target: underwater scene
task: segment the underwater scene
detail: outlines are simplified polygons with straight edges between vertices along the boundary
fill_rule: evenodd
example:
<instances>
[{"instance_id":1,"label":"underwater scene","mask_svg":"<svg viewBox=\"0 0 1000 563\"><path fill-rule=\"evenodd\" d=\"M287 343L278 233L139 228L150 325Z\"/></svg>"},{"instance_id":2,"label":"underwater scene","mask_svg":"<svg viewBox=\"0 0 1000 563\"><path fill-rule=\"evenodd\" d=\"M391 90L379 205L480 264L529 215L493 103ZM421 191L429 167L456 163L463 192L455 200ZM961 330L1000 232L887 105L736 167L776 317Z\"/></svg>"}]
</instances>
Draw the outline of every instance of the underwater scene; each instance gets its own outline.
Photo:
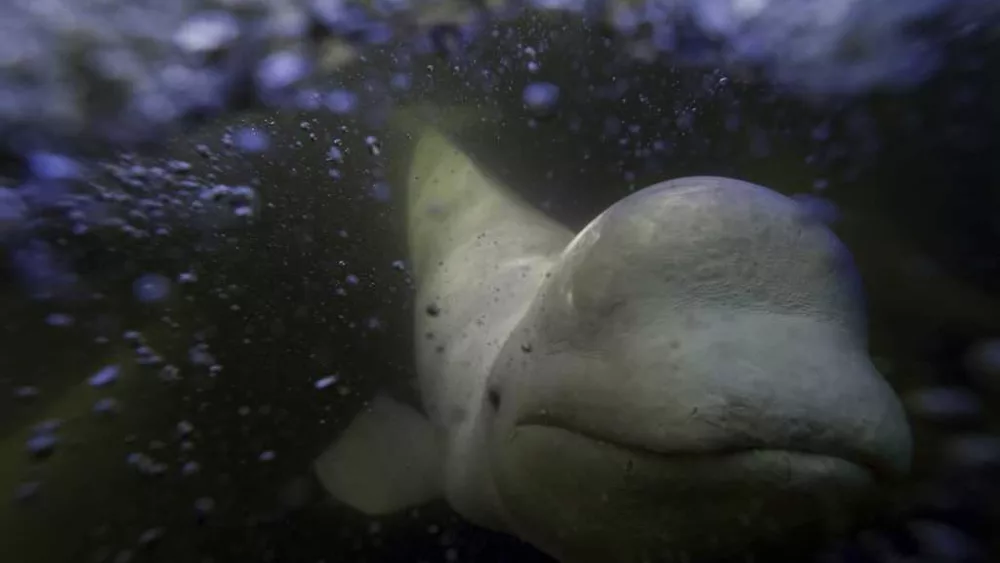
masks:
<instances>
[{"instance_id":1,"label":"underwater scene","mask_svg":"<svg viewBox=\"0 0 1000 563\"><path fill-rule=\"evenodd\" d=\"M1000 15L1000 3L980 0L8 0L0 8L0 490L0 561L15 563L987 563L1000 560Z\"/></svg>"}]
</instances>

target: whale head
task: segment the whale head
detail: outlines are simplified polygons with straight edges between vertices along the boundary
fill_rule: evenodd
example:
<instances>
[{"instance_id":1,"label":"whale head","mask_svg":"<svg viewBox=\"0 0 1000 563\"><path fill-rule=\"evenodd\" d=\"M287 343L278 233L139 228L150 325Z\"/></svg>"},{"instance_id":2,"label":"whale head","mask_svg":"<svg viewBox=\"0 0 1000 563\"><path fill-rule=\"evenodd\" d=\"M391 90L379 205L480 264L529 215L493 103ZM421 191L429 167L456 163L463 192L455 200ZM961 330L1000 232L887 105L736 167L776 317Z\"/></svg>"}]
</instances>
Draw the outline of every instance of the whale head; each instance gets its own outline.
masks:
<instances>
[{"instance_id":1,"label":"whale head","mask_svg":"<svg viewBox=\"0 0 1000 563\"><path fill-rule=\"evenodd\" d=\"M898 398L870 362L861 287L849 255L834 235L791 200L759 186L726 178L699 177L657 184L621 200L589 224L562 253L492 367L479 418L496 500L511 530L564 562L625 562L681 560L685 557L721 558L806 529L844 526L863 499L908 470L911 453L910 431Z\"/></svg>"}]
</instances>

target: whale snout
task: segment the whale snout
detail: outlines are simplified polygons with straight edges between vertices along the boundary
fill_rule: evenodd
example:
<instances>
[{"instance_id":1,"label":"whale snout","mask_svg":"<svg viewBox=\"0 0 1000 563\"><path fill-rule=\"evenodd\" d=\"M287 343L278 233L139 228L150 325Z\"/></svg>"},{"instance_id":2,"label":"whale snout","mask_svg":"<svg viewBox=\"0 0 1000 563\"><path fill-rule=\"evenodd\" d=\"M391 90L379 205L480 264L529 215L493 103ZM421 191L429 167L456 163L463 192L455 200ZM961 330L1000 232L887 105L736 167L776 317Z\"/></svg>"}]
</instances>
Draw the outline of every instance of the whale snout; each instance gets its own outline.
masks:
<instances>
[{"instance_id":1,"label":"whale snout","mask_svg":"<svg viewBox=\"0 0 1000 563\"><path fill-rule=\"evenodd\" d=\"M498 413L495 441L500 496L516 521L526 523L524 533L565 561L588 560L583 554L601 553L602 561L641 561L652 553L681 552L714 557L747 549L769 540L784 539L807 527L831 532L847 526L874 492L908 471L912 447L909 427L898 398L870 363L862 344L838 326L803 317L756 312L724 313L705 311L675 328L663 324L631 334L599 352L581 352L558 342L544 348L538 356L521 362L522 372L508 379L501 392L511 399Z\"/></svg>"},{"instance_id":2,"label":"whale snout","mask_svg":"<svg viewBox=\"0 0 1000 563\"><path fill-rule=\"evenodd\" d=\"M633 333L600 357L566 351L550 355L530 378L521 380L526 391L512 422L516 426L552 426L624 447L665 455L735 453L756 450L777 450L841 458L871 471L878 478L894 478L909 471L912 438L899 398L872 365L862 345L839 327L809 318L760 312L718 313L708 311L687 319L682 331L661 326L647 338ZM564 363L569 369L555 369L555 363Z\"/></svg>"}]
</instances>

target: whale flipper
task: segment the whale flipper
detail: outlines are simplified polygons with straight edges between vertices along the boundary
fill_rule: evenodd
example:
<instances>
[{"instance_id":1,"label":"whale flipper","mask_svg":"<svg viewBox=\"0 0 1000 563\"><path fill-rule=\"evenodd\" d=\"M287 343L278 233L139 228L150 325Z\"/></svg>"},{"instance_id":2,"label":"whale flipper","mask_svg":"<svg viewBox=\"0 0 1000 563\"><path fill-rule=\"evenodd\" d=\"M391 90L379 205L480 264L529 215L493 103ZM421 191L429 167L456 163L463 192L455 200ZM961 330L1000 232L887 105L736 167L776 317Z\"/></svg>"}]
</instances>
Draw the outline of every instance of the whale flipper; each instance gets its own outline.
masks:
<instances>
[{"instance_id":1,"label":"whale flipper","mask_svg":"<svg viewBox=\"0 0 1000 563\"><path fill-rule=\"evenodd\" d=\"M314 469L319 480L327 491L337 500L371 516L388 514L428 502L443 495L442 477L443 449L438 435L429 421L413 408L385 396L378 396L316 460Z\"/></svg>"}]
</instances>

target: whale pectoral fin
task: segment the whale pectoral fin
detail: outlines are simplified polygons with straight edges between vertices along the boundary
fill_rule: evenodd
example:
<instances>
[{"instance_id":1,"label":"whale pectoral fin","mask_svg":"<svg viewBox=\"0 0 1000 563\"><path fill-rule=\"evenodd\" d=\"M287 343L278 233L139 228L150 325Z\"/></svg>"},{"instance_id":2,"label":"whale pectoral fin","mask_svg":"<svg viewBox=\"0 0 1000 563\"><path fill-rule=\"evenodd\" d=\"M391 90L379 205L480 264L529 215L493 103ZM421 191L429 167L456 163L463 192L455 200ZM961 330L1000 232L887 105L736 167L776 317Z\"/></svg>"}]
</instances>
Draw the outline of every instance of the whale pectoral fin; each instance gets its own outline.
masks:
<instances>
[{"instance_id":1,"label":"whale pectoral fin","mask_svg":"<svg viewBox=\"0 0 1000 563\"><path fill-rule=\"evenodd\" d=\"M378 396L315 461L314 469L319 480L334 498L368 515L384 515L428 502L443 495L443 446L430 421L414 409L385 396Z\"/></svg>"}]
</instances>

